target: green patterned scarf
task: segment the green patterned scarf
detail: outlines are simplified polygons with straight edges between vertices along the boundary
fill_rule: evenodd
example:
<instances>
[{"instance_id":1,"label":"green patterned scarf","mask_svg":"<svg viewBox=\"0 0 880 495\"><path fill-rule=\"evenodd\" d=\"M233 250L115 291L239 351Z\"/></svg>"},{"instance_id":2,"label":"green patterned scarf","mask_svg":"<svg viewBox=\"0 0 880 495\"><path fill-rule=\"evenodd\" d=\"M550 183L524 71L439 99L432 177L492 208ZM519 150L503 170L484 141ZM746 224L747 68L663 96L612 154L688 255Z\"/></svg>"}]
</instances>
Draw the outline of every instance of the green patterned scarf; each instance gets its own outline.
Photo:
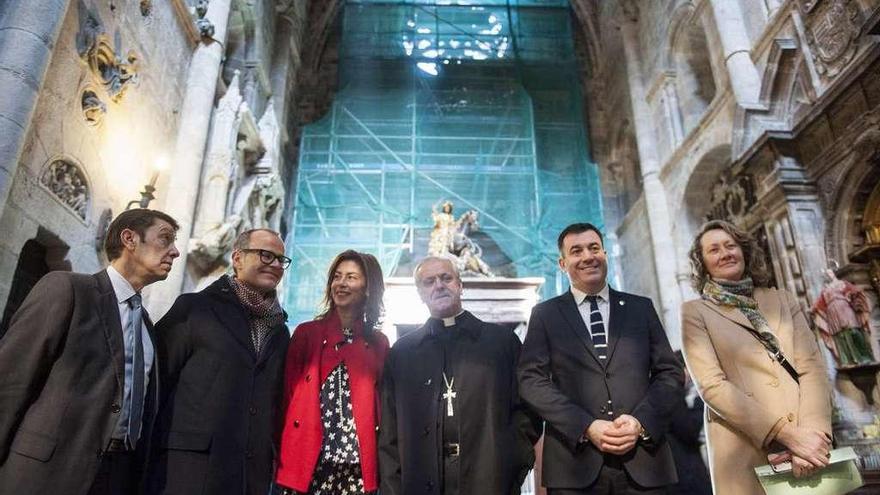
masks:
<instances>
[{"instance_id":1,"label":"green patterned scarf","mask_svg":"<svg viewBox=\"0 0 880 495\"><path fill-rule=\"evenodd\" d=\"M752 325L763 337L766 332L772 335L768 322L758 309L757 301L753 298L754 286L752 278L745 278L739 281L732 281L721 279L713 279L709 278L703 287L702 298L717 305L734 307L740 310L747 318Z\"/></svg>"}]
</instances>

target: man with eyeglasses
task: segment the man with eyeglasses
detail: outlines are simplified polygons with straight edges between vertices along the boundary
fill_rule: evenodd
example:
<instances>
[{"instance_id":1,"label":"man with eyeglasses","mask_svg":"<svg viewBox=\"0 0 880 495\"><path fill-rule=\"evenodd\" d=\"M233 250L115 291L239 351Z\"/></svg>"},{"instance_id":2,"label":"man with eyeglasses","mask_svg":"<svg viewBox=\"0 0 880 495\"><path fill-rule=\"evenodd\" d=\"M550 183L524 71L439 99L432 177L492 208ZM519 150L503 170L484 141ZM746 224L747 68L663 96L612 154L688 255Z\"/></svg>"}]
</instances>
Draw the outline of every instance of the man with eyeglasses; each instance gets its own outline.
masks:
<instances>
[{"instance_id":1,"label":"man with eyeglasses","mask_svg":"<svg viewBox=\"0 0 880 495\"><path fill-rule=\"evenodd\" d=\"M234 276L225 275L199 293L181 295L168 313L157 323L159 367L162 393L147 488L148 494L192 493L265 495L270 489L282 403L282 378L289 333L285 325L286 316L279 303L275 290L291 260L284 255L285 247L278 233L267 229L254 229L241 233L233 245L232 261Z\"/></svg>"}]
</instances>

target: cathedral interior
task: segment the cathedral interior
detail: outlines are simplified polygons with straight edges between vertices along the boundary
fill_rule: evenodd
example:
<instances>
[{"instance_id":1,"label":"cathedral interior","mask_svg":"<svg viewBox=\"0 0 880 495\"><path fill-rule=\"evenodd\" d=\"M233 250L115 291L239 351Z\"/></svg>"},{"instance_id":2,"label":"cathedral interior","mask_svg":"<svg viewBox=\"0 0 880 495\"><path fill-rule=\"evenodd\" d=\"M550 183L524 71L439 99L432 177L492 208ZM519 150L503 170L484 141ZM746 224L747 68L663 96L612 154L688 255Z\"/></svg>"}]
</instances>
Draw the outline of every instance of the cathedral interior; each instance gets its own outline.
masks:
<instances>
[{"instance_id":1,"label":"cathedral interior","mask_svg":"<svg viewBox=\"0 0 880 495\"><path fill-rule=\"evenodd\" d=\"M145 304L157 320L181 293L202 289L229 269L233 240L244 229L267 227L281 232L292 260L280 292L291 327L314 316L331 259L346 248L376 254L389 281L410 278L414 264L428 252L439 214L449 214L478 246L484 272L469 282L480 298L490 284L526 280L535 296L518 301L525 319L531 303L565 292L568 282L557 264L556 235L571 222L590 222L604 230L611 286L652 298L673 348L681 348L680 304L693 298L687 252L698 227L708 219L725 219L753 234L765 250L774 285L795 294L807 315L821 296L826 268L864 292L871 309L867 331L874 357L880 351L880 0L40 0L0 1L0 303L0 337L36 280L53 269L92 273L107 265L100 247L110 219L128 207L148 207L166 211L181 223L177 244L181 252L168 279L145 290ZM823 348L834 389L834 425L837 443L855 448L866 482L880 484L880 361L851 367Z\"/></svg>"}]
</instances>

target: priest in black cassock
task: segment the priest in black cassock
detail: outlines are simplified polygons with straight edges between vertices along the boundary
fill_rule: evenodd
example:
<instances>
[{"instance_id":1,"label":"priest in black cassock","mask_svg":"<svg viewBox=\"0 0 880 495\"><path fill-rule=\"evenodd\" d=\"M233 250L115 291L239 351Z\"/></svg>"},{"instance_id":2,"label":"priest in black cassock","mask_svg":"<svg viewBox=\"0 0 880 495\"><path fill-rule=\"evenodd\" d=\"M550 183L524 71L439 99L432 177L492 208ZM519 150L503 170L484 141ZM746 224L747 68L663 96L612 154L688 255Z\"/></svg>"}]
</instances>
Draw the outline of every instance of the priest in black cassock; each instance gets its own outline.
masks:
<instances>
[{"instance_id":1,"label":"priest in black cassock","mask_svg":"<svg viewBox=\"0 0 880 495\"><path fill-rule=\"evenodd\" d=\"M515 372L521 345L513 331L478 319L461 307L462 281L452 262L447 258L427 257L415 268L414 277L421 300L428 306L431 315L426 324L396 342L387 359L383 376L381 422L379 439L380 494L387 495L455 494L460 495L496 495L519 494L521 485L534 461L533 445L537 438L538 423L518 397Z\"/></svg>"}]
</instances>

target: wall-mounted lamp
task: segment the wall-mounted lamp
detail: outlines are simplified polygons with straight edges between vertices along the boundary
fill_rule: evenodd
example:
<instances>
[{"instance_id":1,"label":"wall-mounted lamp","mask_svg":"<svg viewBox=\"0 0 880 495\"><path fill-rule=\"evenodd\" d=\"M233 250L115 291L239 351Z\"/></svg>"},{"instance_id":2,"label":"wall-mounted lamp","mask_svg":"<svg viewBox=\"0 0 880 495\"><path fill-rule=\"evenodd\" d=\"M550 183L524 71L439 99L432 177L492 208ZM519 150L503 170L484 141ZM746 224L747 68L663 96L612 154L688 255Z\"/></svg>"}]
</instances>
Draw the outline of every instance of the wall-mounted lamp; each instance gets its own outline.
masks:
<instances>
[{"instance_id":1,"label":"wall-mounted lamp","mask_svg":"<svg viewBox=\"0 0 880 495\"><path fill-rule=\"evenodd\" d=\"M159 173L167 167L167 159L163 156L157 159L153 164L152 171L149 181L144 187L144 190L140 193L141 198L137 200L133 200L128 203L125 209L127 210L131 209L133 205L138 205L139 208L147 208L152 200L155 199L154 193L156 190L155 185L158 179Z\"/></svg>"}]
</instances>

